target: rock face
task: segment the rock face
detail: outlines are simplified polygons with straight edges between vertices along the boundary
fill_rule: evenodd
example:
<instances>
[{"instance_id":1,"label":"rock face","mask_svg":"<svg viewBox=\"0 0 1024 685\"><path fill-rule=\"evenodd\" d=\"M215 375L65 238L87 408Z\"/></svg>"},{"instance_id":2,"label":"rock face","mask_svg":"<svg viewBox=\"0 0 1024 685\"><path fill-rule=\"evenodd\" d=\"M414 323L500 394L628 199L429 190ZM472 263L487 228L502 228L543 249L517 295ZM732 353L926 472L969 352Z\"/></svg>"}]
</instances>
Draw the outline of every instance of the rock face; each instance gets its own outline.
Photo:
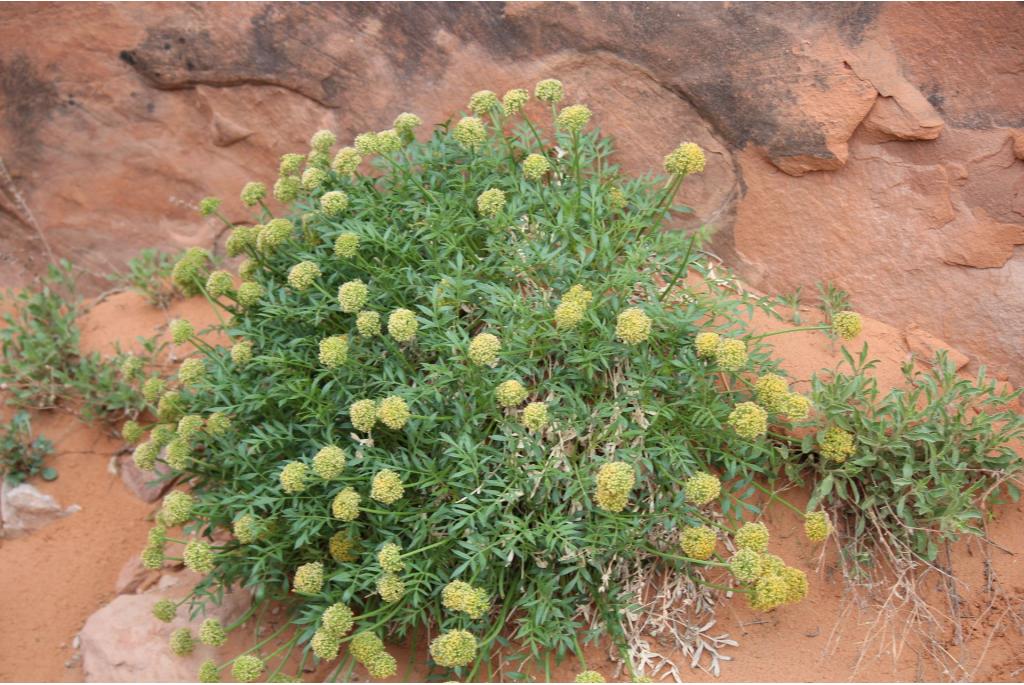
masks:
<instances>
[{"instance_id":1,"label":"rock face","mask_svg":"<svg viewBox=\"0 0 1024 685\"><path fill-rule=\"evenodd\" d=\"M345 141L361 131L387 128L398 111L416 111L429 123L446 121L474 90L528 86L541 77L557 76L569 84L569 99L590 104L603 130L615 132L621 164L631 172L652 169L679 140L695 140L710 152L707 173L686 182L681 197L695 208L692 222L716 225L715 252L762 290L781 292L831 279L849 290L855 307L901 328L916 324L1019 381L1024 381L1024 269L1016 252L1024 222L1024 77L1019 48L1024 12L1018 3L612 4L248 4L241 5L27 4L0 11L0 151L12 178L0 178L0 275L14 284L27 280L49 252L72 257L89 273L102 275L148 246L177 247L215 241L222 227L197 217L193 206L204 195L222 195L229 219L247 219L236 193L247 180L271 181L280 153L304 150L311 131L329 126Z\"/></svg>"}]
</instances>

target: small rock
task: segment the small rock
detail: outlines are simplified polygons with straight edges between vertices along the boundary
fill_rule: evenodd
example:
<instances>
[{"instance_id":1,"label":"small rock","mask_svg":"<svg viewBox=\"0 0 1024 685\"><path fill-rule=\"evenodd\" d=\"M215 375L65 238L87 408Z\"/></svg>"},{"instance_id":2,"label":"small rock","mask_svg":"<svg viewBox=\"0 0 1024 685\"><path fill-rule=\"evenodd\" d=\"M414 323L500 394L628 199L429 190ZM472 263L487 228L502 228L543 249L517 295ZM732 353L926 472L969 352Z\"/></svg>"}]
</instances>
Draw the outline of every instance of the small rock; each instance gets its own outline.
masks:
<instances>
[{"instance_id":1,"label":"small rock","mask_svg":"<svg viewBox=\"0 0 1024 685\"><path fill-rule=\"evenodd\" d=\"M119 457L119 469L122 480L129 491L142 500L150 503L159 500L172 484L170 480L157 480L170 472L169 467L159 461L153 471L142 471L134 462L130 454Z\"/></svg>"},{"instance_id":2,"label":"small rock","mask_svg":"<svg viewBox=\"0 0 1024 685\"><path fill-rule=\"evenodd\" d=\"M142 566L140 557L136 555L129 559L122 568L115 583L115 591L118 595L125 594L132 594L145 590L159 582L160 571L148 569Z\"/></svg>"},{"instance_id":3,"label":"small rock","mask_svg":"<svg viewBox=\"0 0 1024 685\"><path fill-rule=\"evenodd\" d=\"M60 518L80 510L77 504L64 510L52 496L43 493L27 482L13 487L5 481L0 489L0 519L3 523L5 535L10 536L37 530Z\"/></svg>"},{"instance_id":4,"label":"small rock","mask_svg":"<svg viewBox=\"0 0 1024 685\"><path fill-rule=\"evenodd\" d=\"M907 345L913 354L922 362L933 363L939 351L944 351L956 370L960 370L970 362L969 357L938 338L932 335L915 324L911 324L904 332L904 337Z\"/></svg>"},{"instance_id":5,"label":"small rock","mask_svg":"<svg viewBox=\"0 0 1024 685\"><path fill-rule=\"evenodd\" d=\"M81 642L81 640L80 635L76 635L73 639L71 644L72 648L76 650L80 648Z\"/></svg>"}]
</instances>

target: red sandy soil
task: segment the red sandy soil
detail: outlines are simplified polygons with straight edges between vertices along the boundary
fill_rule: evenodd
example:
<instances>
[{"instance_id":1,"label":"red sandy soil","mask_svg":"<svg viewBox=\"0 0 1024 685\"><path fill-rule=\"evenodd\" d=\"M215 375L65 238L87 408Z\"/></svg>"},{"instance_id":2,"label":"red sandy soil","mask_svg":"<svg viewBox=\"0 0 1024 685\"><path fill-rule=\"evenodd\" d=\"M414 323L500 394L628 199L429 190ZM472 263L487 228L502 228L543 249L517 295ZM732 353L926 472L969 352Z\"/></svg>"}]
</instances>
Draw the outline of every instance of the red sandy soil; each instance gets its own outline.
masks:
<instances>
[{"instance_id":1,"label":"red sandy soil","mask_svg":"<svg viewBox=\"0 0 1024 685\"><path fill-rule=\"evenodd\" d=\"M802 537L800 518L786 507L772 503L763 515L773 534L772 551L809 574L812 591L804 602L766 614L750 611L740 597L721 603L712 635L727 633L741 645L721 651L734 659L722 664L722 679L730 681L847 681L932 680L1019 681L1024 673L1024 526L1024 505L998 506L987 528L991 545L972 538L952 546L951 567L959 580L961 644L956 644L953 621L938 628L946 649L965 666L963 671L941 673L912 633L905 640L899 624L879 616L872 601L860 601L845 587L833 539L823 547L810 547ZM37 415L33 427L55 441L58 453L51 459L61 478L51 483L33 483L65 505L80 504L82 510L35 533L0 543L0 680L81 681L81 666L73 660L72 641L90 614L112 598L118 572L142 547L153 508L132 496L108 467L123 445L102 426L83 424L68 413ZM84 350L112 353L115 341L130 347L137 336L149 336L180 315L201 327L216 320L204 300L176 301L167 312L151 308L140 296L123 292L96 305L81 321ZM794 378L805 381L818 369L836 366L840 348L819 333L797 333L769 338ZM876 373L883 387L898 385L907 350L901 333L882 323L865 320L865 332L852 349L869 339L873 357L882 360ZM600 646L587 648L588 666L612 677L625 678ZM395 648L400 667L400 679L421 678L427 675L407 649ZM713 677L676 656L681 675L687 681L713 681ZM552 672L558 680L572 680L578 667L569 659ZM942 615L950 615L946 595L935 592L933 607ZM784 495L799 508L806 499L806 492L795 488ZM757 316L756 326L765 331L782 325ZM367 681L367 674L358 666L352 677ZM171 348L170 355L188 352ZM327 675L322 668L313 677Z\"/></svg>"}]
</instances>

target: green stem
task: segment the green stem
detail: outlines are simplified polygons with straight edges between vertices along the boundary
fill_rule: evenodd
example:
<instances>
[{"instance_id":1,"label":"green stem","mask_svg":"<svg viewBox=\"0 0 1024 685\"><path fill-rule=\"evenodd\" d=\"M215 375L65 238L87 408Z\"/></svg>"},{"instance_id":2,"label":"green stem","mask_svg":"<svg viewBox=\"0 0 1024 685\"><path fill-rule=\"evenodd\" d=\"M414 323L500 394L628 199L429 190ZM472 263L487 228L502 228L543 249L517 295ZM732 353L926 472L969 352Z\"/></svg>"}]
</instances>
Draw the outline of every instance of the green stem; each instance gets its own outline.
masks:
<instances>
[{"instance_id":1,"label":"green stem","mask_svg":"<svg viewBox=\"0 0 1024 685\"><path fill-rule=\"evenodd\" d=\"M798 327L769 332L753 336L746 338L750 341L760 340L769 337L790 333L806 331L831 330L831 325L827 324L821 324L817 325Z\"/></svg>"}]
</instances>

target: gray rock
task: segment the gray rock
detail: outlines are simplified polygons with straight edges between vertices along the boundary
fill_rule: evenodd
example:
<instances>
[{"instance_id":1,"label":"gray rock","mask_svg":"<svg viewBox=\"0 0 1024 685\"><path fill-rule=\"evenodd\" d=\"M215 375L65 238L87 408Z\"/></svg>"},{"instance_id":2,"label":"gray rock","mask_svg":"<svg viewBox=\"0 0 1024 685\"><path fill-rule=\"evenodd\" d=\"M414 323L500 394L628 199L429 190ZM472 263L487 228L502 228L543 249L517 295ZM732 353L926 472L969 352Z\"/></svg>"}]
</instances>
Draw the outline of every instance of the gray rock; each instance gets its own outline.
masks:
<instances>
[{"instance_id":1,"label":"gray rock","mask_svg":"<svg viewBox=\"0 0 1024 685\"><path fill-rule=\"evenodd\" d=\"M28 482L13 486L4 481L0 491L0 518L5 536L9 537L37 530L58 519L80 510L78 504L63 510L55 498L40 491Z\"/></svg>"}]
</instances>

